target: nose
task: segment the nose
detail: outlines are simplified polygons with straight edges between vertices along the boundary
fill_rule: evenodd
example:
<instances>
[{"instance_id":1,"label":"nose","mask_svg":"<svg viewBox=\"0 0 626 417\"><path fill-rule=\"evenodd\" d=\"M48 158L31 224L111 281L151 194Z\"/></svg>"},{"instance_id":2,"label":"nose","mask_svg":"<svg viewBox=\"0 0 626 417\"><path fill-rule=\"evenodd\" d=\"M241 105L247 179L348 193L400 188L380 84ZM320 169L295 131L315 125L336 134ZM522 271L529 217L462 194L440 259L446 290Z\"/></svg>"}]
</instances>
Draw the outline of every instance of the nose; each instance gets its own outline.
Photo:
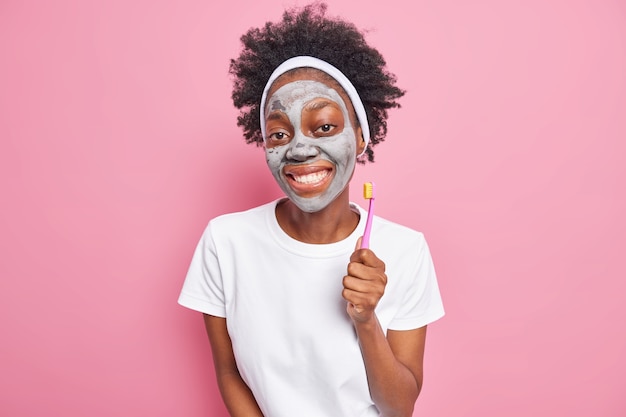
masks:
<instances>
[{"instance_id":1,"label":"nose","mask_svg":"<svg viewBox=\"0 0 626 417\"><path fill-rule=\"evenodd\" d=\"M305 161L308 159L316 157L318 155L319 151L317 147L314 143L314 139L308 138L300 132L297 132L293 139L289 142L289 147L286 153L286 158L297 161Z\"/></svg>"}]
</instances>

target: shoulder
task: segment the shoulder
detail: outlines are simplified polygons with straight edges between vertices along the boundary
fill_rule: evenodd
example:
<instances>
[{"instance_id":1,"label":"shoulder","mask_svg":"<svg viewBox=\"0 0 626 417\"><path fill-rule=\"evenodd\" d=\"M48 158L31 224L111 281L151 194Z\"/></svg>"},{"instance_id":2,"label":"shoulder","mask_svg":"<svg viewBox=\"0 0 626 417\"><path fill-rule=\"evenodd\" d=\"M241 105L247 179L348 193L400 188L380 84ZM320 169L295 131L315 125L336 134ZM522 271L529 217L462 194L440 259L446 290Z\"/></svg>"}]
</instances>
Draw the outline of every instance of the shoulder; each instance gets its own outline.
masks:
<instances>
[{"instance_id":1,"label":"shoulder","mask_svg":"<svg viewBox=\"0 0 626 417\"><path fill-rule=\"evenodd\" d=\"M425 237L422 232L409 227L381 217L375 217L373 221L370 245L371 249L376 253L379 258L385 262L390 272L397 273L400 269L406 272L420 270L420 265L426 258L430 258L430 251Z\"/></svg>"},{"instance_id":2,"label":"shoulder","mask_svg":"<svg viewBox=\"0 0 626 417\"><path fill-rule=\"evenodd\" d=\"M227 251L245 248L256 245L258 248L259 241L267 241L268 236L272 235L272 219L277 201L273 201L253 208L242 211L223 214L215 217L209 221L202 234L201 241L203 245L220 253Z\"/></svg>"},{"instance_id":3,"label":"shoulder","mask_svg":"<svg viewBox=\"0 0 626 417\"><path fill-rule=\"evenodd\" d=\"M423 233L410 227L403 225L379 216L375 216L373 223L374 231L382 238L386 240L401 241L405 244L422 246L426 244L426 241Z\"/></svg>"}]
</instances>

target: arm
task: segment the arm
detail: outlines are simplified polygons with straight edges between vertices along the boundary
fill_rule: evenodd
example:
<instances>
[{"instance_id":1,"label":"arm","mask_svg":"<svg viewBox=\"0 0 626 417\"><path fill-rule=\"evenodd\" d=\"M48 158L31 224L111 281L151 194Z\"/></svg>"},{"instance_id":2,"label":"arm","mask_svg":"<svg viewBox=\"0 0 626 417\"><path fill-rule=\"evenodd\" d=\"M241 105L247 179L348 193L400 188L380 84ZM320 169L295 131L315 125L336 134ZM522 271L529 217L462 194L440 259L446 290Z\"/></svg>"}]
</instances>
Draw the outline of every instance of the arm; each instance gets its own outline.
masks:
<instances>
[{"instance_id":1,"label":"arm","mask_svg":"<svg viewBox=\"0 0 626 417\"><path fill-rule=\"evenodd\" d=\"M371 396L384 417L403 416L411 417L415 403L421 389L423 377L423 355L426 332L426 327L407 331L389 331L386 339L377 319L370 325L355 325L366 369Z\"/></svg>"},{"instance_id":2,"label":"arm","mask_svg":"<svg viewBox=\"0 0 626 417\"><path fill-rule=\"evenodd\" d=\"M227 319L204 314L204 319L205 325L211 346L217 380L221 395L231 417L264 417L261 412L251 391L241 377L238 370L226 324Z\"/></svg>"},{"instance_id":3,"label":"arm","mask_svg":"<svg viewBox=\"0 0 626 417\"><path fill-rule=\"evenodd\" d=\"M426 327L407 331L397 331L389 330L386 338L376 316L374 310L384 292L387 280L384 263L369 249L357 249L351 256L344 282L343 296L348 302L347 311L352 320L356 330L366 370L371 397L383 417L410 417L422 386L423 372L423 359L426 331Z\"/></svg>"}]
</instances>

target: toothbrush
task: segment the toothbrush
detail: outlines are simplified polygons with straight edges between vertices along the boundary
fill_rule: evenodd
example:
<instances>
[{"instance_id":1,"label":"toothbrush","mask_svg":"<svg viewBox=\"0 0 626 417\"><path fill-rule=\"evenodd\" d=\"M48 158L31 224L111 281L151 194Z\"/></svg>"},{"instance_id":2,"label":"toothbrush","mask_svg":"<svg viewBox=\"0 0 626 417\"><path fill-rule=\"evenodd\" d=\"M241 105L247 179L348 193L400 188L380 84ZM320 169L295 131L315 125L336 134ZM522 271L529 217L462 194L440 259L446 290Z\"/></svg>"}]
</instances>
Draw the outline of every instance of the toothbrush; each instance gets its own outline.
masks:
<instances>
[{"instance_id":1,"label":"toothbrush","mask_svg":"<svg viewBox=\"0 0 626 417\"><path fill-rule=\"evenodd\" d=\"M361 249L369 248L369 244L371 231L372 222L374 214L375 188L374 182L368 182L364 184L363 191L363 195L365 199L369 199L369 204L368 215L367 219L364 233L361 244Z\"/></svg>"}]
</instances>

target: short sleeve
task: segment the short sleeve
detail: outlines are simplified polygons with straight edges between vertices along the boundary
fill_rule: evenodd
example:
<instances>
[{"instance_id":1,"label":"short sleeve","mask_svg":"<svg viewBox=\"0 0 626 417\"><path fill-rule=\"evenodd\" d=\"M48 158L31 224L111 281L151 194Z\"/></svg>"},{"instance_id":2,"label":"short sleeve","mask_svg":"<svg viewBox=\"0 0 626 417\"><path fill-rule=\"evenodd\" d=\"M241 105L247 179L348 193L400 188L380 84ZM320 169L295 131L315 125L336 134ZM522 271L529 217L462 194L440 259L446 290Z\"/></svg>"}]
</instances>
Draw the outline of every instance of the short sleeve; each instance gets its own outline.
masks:
<instances>
[{"instance_id":1,"label":"short sleeve","mask_svg":"<svg viewBox=\"0 0 626 417\"><path fill-rule=\"evenodd\" d=\"M200 312L220 317L225 317L226 313L225 308L223 284L217 252L211 230L211 224L209 224L205 230L196 248L180 294L178 299L178 303L183 306Z\"/></svg>"},{"instance_id":2,"label":"short sleeve","mask_svg":"<svg viewBox=\"0 0 626 417\"><path fill-rule=\"evenodd\" d=\"M431 323L441 318L445 314L435 272L434 266L428 246L424 237L420 234L421 239L417 248L417 255L411 284L405 293L398 312L389 324L388 328L392 330L409 330L419 328Z\"/></svg>"}]
</instances>

